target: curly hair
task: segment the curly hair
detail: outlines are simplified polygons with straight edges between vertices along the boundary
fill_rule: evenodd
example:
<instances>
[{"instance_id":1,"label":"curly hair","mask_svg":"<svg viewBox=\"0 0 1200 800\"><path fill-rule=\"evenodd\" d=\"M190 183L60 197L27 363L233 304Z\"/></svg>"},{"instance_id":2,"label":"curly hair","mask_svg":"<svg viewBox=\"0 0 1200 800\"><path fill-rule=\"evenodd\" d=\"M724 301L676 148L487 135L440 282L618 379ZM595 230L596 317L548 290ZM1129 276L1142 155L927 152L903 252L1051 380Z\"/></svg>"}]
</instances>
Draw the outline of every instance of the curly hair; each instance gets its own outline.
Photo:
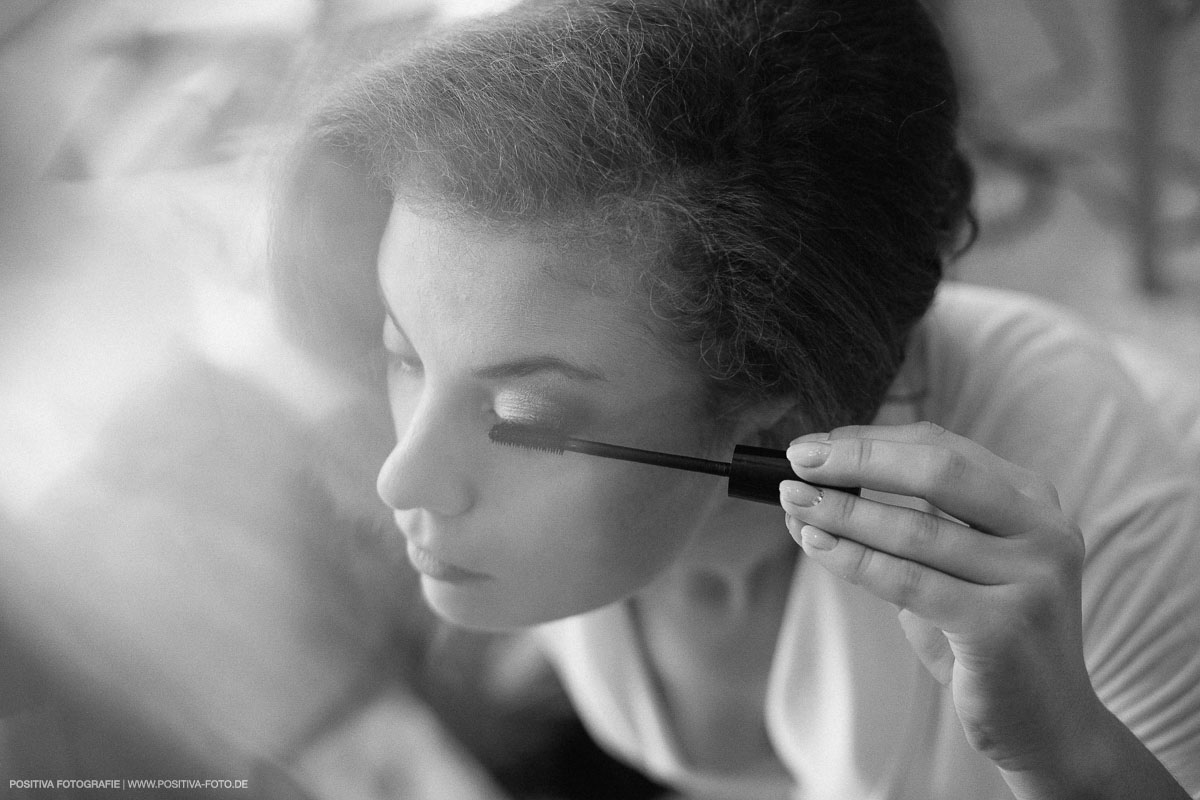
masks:
<instances>
[{"instance_id":1,"label":"curly hair","mask_svg":"<svg viewBox=\"0 0 1200 800\"><path fill-rule=\"evenodd\" d=\"M956 147L957 95L946 51L918 0L660 0L533 3L447 31L367 69L318 112L307 131L276 258L276 282L314 341L374 341L378 329L358 330L365 304L374 311L374 248L391 203L400 200L464 217L572 236L597 234L656 242L657 261L642 278L655 309L700 355L699 365L722 398L794 397L811 423L825 427L871 419L900 366L910 331L931 304L946 258L971 237L971 170ZM359 243L345 247L348 228Z\"/></svg>"}]
</instances>

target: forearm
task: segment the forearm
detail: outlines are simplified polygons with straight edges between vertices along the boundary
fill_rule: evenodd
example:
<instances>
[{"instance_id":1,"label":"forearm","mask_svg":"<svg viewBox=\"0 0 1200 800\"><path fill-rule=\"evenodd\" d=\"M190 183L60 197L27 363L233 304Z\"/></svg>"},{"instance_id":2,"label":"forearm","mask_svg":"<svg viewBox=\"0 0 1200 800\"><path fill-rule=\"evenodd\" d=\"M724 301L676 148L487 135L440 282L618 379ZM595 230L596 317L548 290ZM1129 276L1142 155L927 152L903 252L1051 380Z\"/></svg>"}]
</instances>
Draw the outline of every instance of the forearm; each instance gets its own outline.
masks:
<instances>
[{"instance_id":1,"label":"forearm","mask_svg":"<svg viewBox=\"0 0 1200 800\"><path fill-rule=\"evenodd\" d=\"M1018 800L1113 800L1133 798L1140 800L1190 800L1189 796L1162 764L1118 718L1102 707L1090 725L1071 744L1068 756L1059 758L1042 768L1019 771L1002 770L1003 776Z\"/></svg>"}]
</instances>

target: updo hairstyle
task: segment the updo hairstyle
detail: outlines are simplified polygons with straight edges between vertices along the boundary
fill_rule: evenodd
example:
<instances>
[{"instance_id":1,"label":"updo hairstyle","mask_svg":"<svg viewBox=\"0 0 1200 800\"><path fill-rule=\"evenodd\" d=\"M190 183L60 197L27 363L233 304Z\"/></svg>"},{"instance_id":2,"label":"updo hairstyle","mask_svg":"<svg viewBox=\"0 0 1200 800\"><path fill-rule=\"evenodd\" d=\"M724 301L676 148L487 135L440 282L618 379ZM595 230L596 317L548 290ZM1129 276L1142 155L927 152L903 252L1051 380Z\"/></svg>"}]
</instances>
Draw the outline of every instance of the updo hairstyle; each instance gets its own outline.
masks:
<instances>
[{"instance_id":1,"label":"updo hairstyle","mask_svg":"<svg viewBox=\"0 0 1200 800\"><path fill-rule=\"evenodd\" d=\"M900 366L910 331L930 305L947 256L969 239L971 172L956 146L957 98L948 58L937 32L917 0L666 0L534 3L440 33L370 67L332 95L307 127L283 205L272 269L292 325L313 348L343 365L363 364L378 345L382 311L376 291L375 256L388 211L397 199L438 214L563 238L601 236L633 247L650 243L656 257L638 280L724 402L791 397L816 429L871 420Z\"/></svg>"}]
</instances>

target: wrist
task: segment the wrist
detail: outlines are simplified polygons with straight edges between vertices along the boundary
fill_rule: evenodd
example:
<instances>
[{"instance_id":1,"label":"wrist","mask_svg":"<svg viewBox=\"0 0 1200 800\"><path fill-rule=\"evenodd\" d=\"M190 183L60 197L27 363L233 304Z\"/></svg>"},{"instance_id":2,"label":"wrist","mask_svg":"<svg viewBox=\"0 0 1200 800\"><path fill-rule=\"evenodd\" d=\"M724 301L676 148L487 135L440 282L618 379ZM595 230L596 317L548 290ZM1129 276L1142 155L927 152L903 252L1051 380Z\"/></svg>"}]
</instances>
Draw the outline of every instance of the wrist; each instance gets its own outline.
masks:
<instances>
[{"instance_id":1,"label":"wrist","mask_svg":"<svg viewBox=\"0 0 1200 800\"><path fill-rule=\"evenodd\" d=\"M1017 766L1000 764L1001 773L1016 797L1025 800L1052 798L1059 800L1098 800L1109 796L1121 761L1119 755L1126 738L1133 736L1097 698L1093 706L1081 711L1056 739L1058 745L1045 751L1040 758Z\"/></svg>"},{"instance_id":2,"label":"wrist","mask_svg":"<svg viewBox=\"0 0 1200 800\"><path fill-rule=\"evenodd\" d=\"M1100 800L1136 797L1140 800L1188 800L1188 796L1165 768L1131 731L1096 698L1094 707L1079 716L1072 730L1055 750L1037 763L1010 770L1001 765L1001 773L1015 796L1021 800Z\"/></svg>"}]
</instances>

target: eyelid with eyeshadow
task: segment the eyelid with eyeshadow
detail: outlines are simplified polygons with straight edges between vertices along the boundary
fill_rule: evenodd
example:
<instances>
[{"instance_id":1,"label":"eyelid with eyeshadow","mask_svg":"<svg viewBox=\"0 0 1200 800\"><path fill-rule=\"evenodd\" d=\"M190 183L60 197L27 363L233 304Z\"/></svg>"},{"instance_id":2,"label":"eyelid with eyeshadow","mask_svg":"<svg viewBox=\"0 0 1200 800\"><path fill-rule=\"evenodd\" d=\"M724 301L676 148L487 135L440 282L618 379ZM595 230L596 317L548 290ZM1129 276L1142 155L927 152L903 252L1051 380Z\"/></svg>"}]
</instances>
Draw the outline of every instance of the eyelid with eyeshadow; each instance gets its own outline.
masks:
<instances>
[{"instance_id":1,"label":"eyelid with eyeshadow","mask_svg":"<svg viewBox=\"0 0 1200 800\"><path fill-rule=\"evenodd\" d=\"M587 413L575 404L567 403L547 397L541 393L518 388L501 388L495 395L491 404L491 410L499 419L526 424L535 424L541 427L565 432L576 429L583 423ZM420 371L422 365L418 355L405 334L390 315L385 316L383 327L383 342L385 351L408 372Z\"/></svg>"},{"instance_id":2,"label":"eyelid with eyeshadow","mask_svg":"<svg viewBox=\"0 0 1200 800\"><path fill-rule=\"evenodd\" d=\"M564 429L570 416L579 416L569 414L567 406L544 396L516 389L503 389L496 394L493 403L493 411L503 420L537 425L558 430Z\"/></svg>"}]
</instances>

